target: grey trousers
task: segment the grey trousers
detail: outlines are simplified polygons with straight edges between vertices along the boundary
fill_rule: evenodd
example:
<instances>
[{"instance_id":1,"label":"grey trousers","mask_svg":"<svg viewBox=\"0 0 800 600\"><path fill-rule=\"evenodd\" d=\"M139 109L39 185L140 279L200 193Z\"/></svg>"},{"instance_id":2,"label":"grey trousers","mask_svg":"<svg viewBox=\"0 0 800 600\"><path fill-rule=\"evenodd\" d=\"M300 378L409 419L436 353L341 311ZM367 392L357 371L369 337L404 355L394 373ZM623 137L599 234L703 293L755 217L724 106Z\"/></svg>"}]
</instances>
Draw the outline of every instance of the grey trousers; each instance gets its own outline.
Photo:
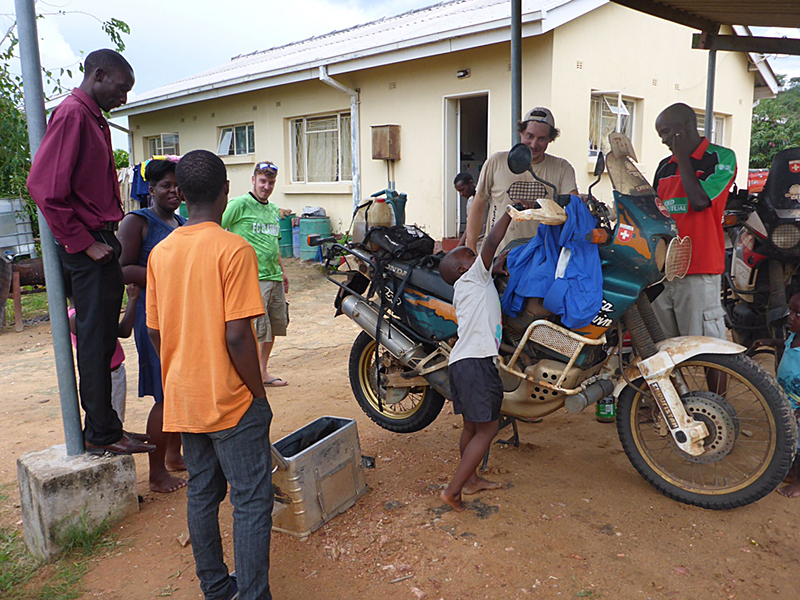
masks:
<instances>
[{"instance_id":1,"label":"grey trousers","mask_svg":"<svg viewBox=\"0 0 800 600\"><path fill-rule=\"evenodd\" d=\"M230 498L234 509L233 516L234 554L240 600L272 600L269 585L269 555L274 495L271 480L271 450L269 435L272 412L267 399L255 399L235 427L214 433L181 433L184 457L189 475L187 501L187 516L197 574L206 600L225 600L231 596L233 589L227 566L224 562L218 517L220 504L226 495L228 483L231 487Z\"/></svg>"}]
</instances>

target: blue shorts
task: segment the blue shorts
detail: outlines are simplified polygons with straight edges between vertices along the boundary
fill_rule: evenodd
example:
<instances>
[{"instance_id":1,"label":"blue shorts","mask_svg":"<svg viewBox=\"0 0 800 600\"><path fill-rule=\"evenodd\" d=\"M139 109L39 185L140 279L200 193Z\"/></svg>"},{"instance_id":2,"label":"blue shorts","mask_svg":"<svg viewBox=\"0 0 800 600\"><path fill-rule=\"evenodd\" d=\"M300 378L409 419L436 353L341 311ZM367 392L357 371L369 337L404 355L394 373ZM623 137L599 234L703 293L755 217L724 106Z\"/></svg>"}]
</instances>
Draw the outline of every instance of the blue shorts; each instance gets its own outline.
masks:
<instances>
[{"instance_id":1,"label":"blue shorts","mask_svg":"<svg viewBox=\"0 0 800 600\"><path fill-rule=\"evenodd\" d=\"M467 358L459 360L449 365L449 378L453 396L452 400L455 414L461 414L466 422L481 423L495 421L500 418L503 395L503 386L493 356L484 358Z\"/></svg>"}]
</instances>

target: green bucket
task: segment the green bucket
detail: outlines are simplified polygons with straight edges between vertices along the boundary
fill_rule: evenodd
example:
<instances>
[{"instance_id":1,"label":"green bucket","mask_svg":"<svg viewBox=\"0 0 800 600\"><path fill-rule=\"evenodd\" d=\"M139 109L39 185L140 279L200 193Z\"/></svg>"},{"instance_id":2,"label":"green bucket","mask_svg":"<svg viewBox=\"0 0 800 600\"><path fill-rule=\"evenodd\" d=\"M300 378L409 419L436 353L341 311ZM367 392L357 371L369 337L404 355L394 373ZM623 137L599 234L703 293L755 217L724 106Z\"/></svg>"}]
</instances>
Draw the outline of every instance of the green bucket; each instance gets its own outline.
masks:
<instances>
[{"instance_id":1,"label":"green bucket","mask_svg":"<svg viewBox=\"0 0 800 600\"><path fill-rule=\"evenodd\" d=\"M279 243L280 256L283 258L290 258L293 256L292 239L292 220L296 215L293 213L280 219L280 231L281 237Z\"/></svg>"},{"instance_id":2,"label":"green bucket","mask_svg":"<svg viewBox=\"0 0 800 600\"><path fill-rule=\"evenodd\" d=\"M308 236L314 234L318 234L322 237L327 237L331 235L330 217L304 217L300 219L299 229L300 235L300 258L304 260L315 260L318 251L318 247L310 247L307 242Z\"/></svg>"}]
</instances>

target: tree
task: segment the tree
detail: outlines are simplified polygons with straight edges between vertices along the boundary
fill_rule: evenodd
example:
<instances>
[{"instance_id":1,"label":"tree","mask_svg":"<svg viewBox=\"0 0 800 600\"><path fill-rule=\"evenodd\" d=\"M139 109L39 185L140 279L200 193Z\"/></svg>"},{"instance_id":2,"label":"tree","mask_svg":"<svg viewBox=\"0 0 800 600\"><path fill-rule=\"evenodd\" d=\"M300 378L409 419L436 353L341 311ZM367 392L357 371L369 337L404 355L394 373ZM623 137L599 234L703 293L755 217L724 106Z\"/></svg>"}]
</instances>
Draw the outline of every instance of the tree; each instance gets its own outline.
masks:
<instances>
[{"instance_id":1,"label":"tree","mask_svg":"<svg viewBox=\"0 0 800 600\"><path fill-rule=\"evenodd\" d=\"M125 168L130 166L129 154L126 150L118 149L113 152L115 163L115 168L118 169Z\"/></svg>"},{"instance_id":2,"label":"tree","mask_svg":"<svg viewBox=\"0 0 800 600\"><path fill-rule=\"evenodd\" d=\"M753 110L751 136L750 168L769 168L773 157L776 153L787 148L800 146L800 78L791 78L787 84L783 76L779 76L779 82L782 88L778 93L776 98L761 100Z\"/></svg>"},{"instance_id":3,"label":"tree","mask_svg":"<svg viewBox=\"0 0 800 600\"><path fill-rule=\"evenodd\" d=\"M38 221L36 207L28 195L26 183L31 161L26 119L24 113L23 82L21 76L13 72L10 67L13 60L18 58L18 41L15 22L0 40L0 197L14 197L22 199L34 230L34 234L38 237ZM107 34L117 50L121 52L126 48L121 34L130 34L130 28L126 23L114 18L104 22L90 14L79 11L59 11L55 13L38 14L38 19L72 13L76 13L86 15L99 21L103 30ZM72 71L70 66L50 68L43 66L42 70L45 84L48 90L46 100L66 91L61 82L63 76L72 77ZM83 64L77 68L83 73Z\"/></svg>"}]
</instances>

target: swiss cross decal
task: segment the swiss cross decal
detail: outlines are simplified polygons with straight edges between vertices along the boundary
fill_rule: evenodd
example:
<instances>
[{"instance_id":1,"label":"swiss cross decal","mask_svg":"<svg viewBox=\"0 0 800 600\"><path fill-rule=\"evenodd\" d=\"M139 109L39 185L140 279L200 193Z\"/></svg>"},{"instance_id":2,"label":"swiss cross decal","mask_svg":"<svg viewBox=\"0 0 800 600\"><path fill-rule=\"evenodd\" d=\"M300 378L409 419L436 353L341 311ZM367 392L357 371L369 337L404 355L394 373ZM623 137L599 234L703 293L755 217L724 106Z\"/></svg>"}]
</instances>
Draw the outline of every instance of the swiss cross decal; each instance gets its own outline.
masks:
<instances>
[{"instance_id":1,"label":"swiss cross decal","mask_svg":"<svg viewBox=\"0 0 800 600\"><path fill-rule=\"evenodd\" d=\"M789 164L789 168L792 173L800 173L800 160L792 160L787 164Z\"/></svg>"},{"instance_id":2,"label":"swiss cross decal","mask_svg":"<svg viewBox=\"0 0 800 600\"><path fill-rule=\"evenodd\" d=\"M620 224L617 236L617 238L620 242L625 243L629 242L633 237L634 227L626 224Z\"/></svg>"}]
</instances>

